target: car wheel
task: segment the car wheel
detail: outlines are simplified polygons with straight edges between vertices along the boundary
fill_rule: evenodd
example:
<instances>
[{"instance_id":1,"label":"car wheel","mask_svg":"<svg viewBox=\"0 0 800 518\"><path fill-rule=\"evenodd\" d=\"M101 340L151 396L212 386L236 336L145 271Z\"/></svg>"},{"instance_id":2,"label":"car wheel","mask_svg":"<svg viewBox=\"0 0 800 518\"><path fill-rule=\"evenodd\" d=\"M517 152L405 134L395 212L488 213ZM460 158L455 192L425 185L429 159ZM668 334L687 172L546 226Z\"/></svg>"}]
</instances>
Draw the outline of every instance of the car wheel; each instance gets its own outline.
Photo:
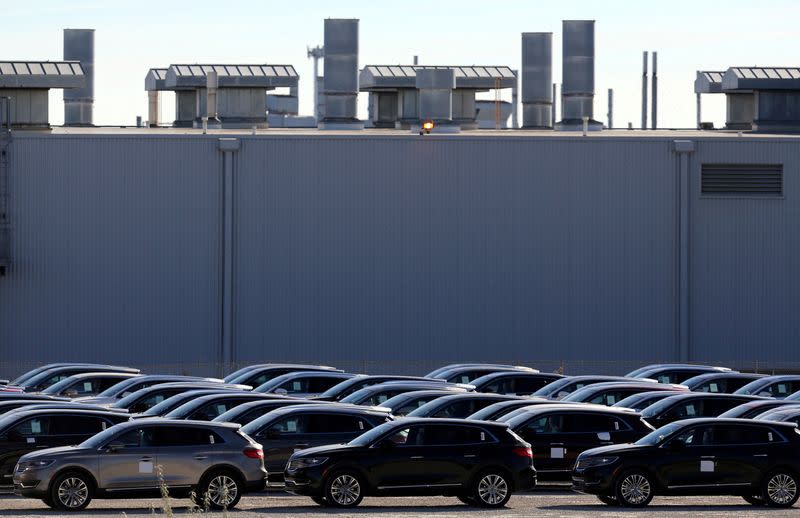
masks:
<instances>
[{"instance_id":1,"label":"car wheel","mask_svg":"<svg viewBox=\"0 0 800 518\"><path fill-rule=\"evenodd\" d=\"M92 499L93 489L93 484L89 477L82 473L78 472L67 472L57 477L53 482L50 487L48 498L51 501L44 500L49 506L52 501L52 507L62 511L78 511L82 510L89 504Z\"/></svg>"},{"instance_id":2,"label":"car wheel","mask_svg":"<svg viewBox=\"0 0 800 518\"><path fill-rule=\"evenodd\" d=\"M611 506L620 506L619 502L616 497L608 495L597 495L597 498L604 504Z\"/></svg>"},{"instance_id":3,"label":"car wheel","mask_svg":"<svg viewBox=\"0 0 800 518\"><path fill-rule=\"evenodd\" d=\"M642 471L629 471L618 477L615 487L615 496L618 504L627 507L646 507L653 498L653 485L648 474Z\"/></svg>"},{"instance_id":4,"label":"car wheel","mask_svg":"<svg viewBox=\"0 0 800 518\"><path fill-rule=\"evenodd\" d=\"M500 471L491 470L479 474L474 481L472 490L470 495L475 504L481 507L494 508L504 507L511 497L511 485L506 474Z\"/></svg>"},{"instance_id":5,"label":"car wheel","mask_svg":"<svg viewBox=\"0 0 800 518\"><path fill-rule=\"evenodd\" d=\"M364 487L360 478L356 473L345 471L343 472L336 472L329 476L325 484L325 498L329 505L342 508L348 508L357 506L363 498Z\"/></svg>"},{"instance_id":6,"label":"car wheel","mask_svg":"<svg viewBox=\"0 0 800 518\"><path fill-rule=\"evenodd\" d=\"M476 503L472 497L464 495L459 495L457 496L458 500L467 505L471 506L475 506L477 504Z\"/></svg>"},{"instance_id":7,"label":"car wheel","mask_svg":"<svg viewBox=\"0 0 800 518\"><path fill-rule=\"evenodd\" d=\"M209 508L215 510L230 509L236 506L242 495L242 485L237 477L228 471L213 472L206 476L200 486L199 491L200 501L208 503Z\"/></svg>"},{"instance_id":8,"label":"car wheel","mask_svg":"<svg viewBox=\"0 0 800 518\"><path fill-rule=\"evenodd\" d=\"M56 509L55 503L52 500L49 495L47 495L42 498L42 500L47 506L51 508Z\"/></svg>"},{"instance_id":9,"label":"car wheel","mask_svg":"<svg viewBox=\"0 0 800 518\"><path fill-rule=\"evenodd\" d=\"M311 498L313 502L321 506L325 507L329 507L328 501L323 497L317 496L313 496L309 498Z\"/></svg>"},{"instance_id":10,"label":"car wheel","mask_svg":"<svg viewBox=\"0 0 800 518\"><path fill-rule=\"evenodd\" d=\"M746 502L755 506L761 506L765 505L764 499L759 495L742 495L742 497Z\"/></svg>"},{"instance_id":11,"label":"car wheel","mask_svg":"<svg viewBox=\"0 0 800 518\"><path fill-rule=\"evenodd\" d=\"M786 470L776 470L767 475L764 480L762 490L762 496L766 505L773 507L790 507L794 505L800 495L798 492L798 480L795 474Z\"/></svg>"}]
</instances>

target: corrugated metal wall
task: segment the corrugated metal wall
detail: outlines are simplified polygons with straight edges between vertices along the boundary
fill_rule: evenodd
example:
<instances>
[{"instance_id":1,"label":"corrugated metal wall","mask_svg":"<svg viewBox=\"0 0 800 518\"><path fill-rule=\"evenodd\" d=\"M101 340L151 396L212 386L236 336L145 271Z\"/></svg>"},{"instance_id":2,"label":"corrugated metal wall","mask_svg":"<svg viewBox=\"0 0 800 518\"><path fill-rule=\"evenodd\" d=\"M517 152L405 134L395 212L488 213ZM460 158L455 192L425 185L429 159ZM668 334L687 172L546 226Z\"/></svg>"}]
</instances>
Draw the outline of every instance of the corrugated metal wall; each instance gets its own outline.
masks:
<instances>
[{"instance_id":1,"label":"corrugated metal wall","mask_svg":"<svg viewBox=\"0 0 800 518\"><path fill-rule=\"evenodd\" d=\"M678 162L670 138L382 137L367 133L357 136L244 136L234 161L233 362L274 361L323 362L366 371L424 372L434 364L461 360L535 363L548 369L565 360L569 371L621 372L640 362L678 359ZM221 356L222 272L222 156L213 137L17 135L10 148L10 186L14 268L0 283L0 367L14 371L21 365L61 360L103 361L134 364L160 370L217 373ZM798 171L800 152L796 139L699 139L691 157L690 360L768 366L799 361L800 324L794 314L800 302ZM784 163L785 200L708 200L699 197L699 170L702 162Z\"/></svg>"}]
</instances>

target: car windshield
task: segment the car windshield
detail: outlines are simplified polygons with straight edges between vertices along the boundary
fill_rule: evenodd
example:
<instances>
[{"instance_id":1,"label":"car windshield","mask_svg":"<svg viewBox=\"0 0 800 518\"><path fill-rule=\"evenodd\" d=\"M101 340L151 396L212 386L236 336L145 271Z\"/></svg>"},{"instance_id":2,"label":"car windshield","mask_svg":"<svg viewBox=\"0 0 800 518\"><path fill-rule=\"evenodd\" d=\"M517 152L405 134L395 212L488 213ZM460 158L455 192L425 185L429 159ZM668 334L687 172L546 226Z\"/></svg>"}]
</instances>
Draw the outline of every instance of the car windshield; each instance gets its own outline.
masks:
<instances>
[{"instance_id":1,"label":"car windshield","mask_svg":"<svg viewBox=\"0 0 800 518\"><path fill-rule=\"evenodd\" d=\"M46 389L40 392L44 394L53 395L57 395L69 387L77 381L70 377L62 380L52 385Z\"/></svg>"},{"instance_id":2,"label":"car windshield","mask_svg":"<svg viewBox=\"0 0 800 518\"><path fill-rule=\"evenodd\" d=\"M763 379L758 379L747 384L740 388L734 392L735 394L752 395L756 395L766 388L766 387L775 380Z\"/></svg>"},{"instance_id":3,"label":"car windshield","mask_svg":"<svg viewBox=\"0 0 800 518\"><path fill-rule=\"evenodd\" d=\"M336 397L343 393L350 393L352 389L350 388L358 384L365 382L365 376L356 376L356 377L345 380L335 385L324 392L319 396L322 398L331 398Z\"/></svg>"},{"instance_id":4,"label":"car windshield","mask_svg":"<svg viewBox=\"0 0 800 518\"><path fill-rule=\"evenodd\" d=\"M187 401L203 395L208 395L204 392L186 392L168 398L153 406L141 414L148 416L159 416L181 405Z\"/></svg>"},{"instance_id":5,"label":"car windshield","mask_svg":"<svg viewBox=\"0 0 800 518\"><path fill-rule=\"evenodd\" d=\"M538 390L531 395L536 396L547 397L552 394L556 394L564 387L571 384L575 381L573 377L567 377L560 379L556 380L546 385Z\"/></svg>"},{"instance_id":6,"label":"car windshield","mask_svg":"<svg viewBox=\"0 0 800 518\"><path fill-rule=\"evenodd\" d=\"M99 393L96 397L112 397L124 391L129 387L135 384L140 383L140 379L136 378L131 378L120 382Z\"/></svg>"},{"instance_id":7,"label":"car windshield","mask_svg":"<svg viewBox=\"0 0 800 518\"><path fill-rule=\"evenodd\" d=\"M674 402L673 397L667 397L647 407L641 411L641 416L646 418L655 416L661 413L672 406Z\"/></svg>"},{"instance_id":8,"label":"car windshield","mask_svg":"<svg viewBox=\"0 0 800 518\"><path fill-rule=\"evenodd\" d=\"M684 423L676 422L662 427L654 431L635 442L636 445L656 446L661 444L666 438L672 435L677 431L685 427Z\"/></svg>"},{"instance_id":9,"label":"car windshield","mask_svg":"<svg viewBox=\"0 0 800 518\"><path fill-rule=\"evenodd\" d=\"M384 423L361 435L350 441L348 444L356 446L368 446L380 437L395 427L396 423Z\"/></svg>"},{"instance_id":10,"label":"car windshield","mask_svg":"<svg viewBox=\"0 0 800 518\"><path fill-rule=\"evenodd\" d=\"M248 366L237 370L229 374L223 378L223 381L227 383L232 382L252 370L254 370L258 367L252 366Z\"/></svg>"},{"instance_id":11,"label":"car windshield","mask_svg":"<svg viewBox=\"0 0 800 518\"><path fill-rule=\"evenodd\" d=\"M562 401L574 401L581 402L587 399L591 398L599 388L588 386L574 391L562 399Z\"/></svg>"},{"instance_id":12,"label":"car windshield","mask_svg":"<svg viewBox=\"0 0 800 518\"><path fill-rule=\"evenodd\" d=\"M79 447L86 448L95 449L100 447L107 443L119 430L118 425L117 426L112 426L101 432L91 437L79 445Z\"/></svg>"},{"instance_id":13,"label":"car windshield","mask_svg":"<svg viewBox=\"0 0 800 518\"><path fill-rule=\"evenodd\" d=\"M363 388L356 391L344 398L339 401L342 403L359 404L369 397L373 394L373 389L366 387L368 388Z\"/></svg>"}]
</instances>

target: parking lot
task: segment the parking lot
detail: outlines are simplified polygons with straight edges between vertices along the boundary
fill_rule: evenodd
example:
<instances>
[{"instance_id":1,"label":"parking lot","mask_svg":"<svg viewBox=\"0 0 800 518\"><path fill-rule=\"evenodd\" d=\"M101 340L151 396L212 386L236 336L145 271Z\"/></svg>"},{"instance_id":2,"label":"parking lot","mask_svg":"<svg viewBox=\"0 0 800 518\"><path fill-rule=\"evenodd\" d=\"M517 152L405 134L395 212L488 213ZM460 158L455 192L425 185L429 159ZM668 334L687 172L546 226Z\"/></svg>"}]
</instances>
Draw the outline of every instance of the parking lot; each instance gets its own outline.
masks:
<instances>
[{"instance_id":1,"label":"parking lot","mask_svg":"<svg viewBox=\"0 0 800 518\"><path fill-rule=\"evenodd\" d=\"M797 516L797 509L769 509L750 506L737 497L656 497L649 507L643 510L612 508L601 504L593 497L559 490L545 493L514 495L506 508L494 511L471 508L463 505L453 498L436 497L416 498L366 498L359 508L348 510L323 509L306 498L277 494L262 494L245 497L230 515L242 518L273 516L300 516L311 518L333 515L344 516L369 515L376 518L391 517L429 517L441 518L468 516L504 517L508 516L571 517L587 516L601 518L621 516L630 517L644 516L691 517L769 516L775 518ZM119 517L123 514L130 518L152 516L153 511L163 515L160 499L138 499L134 500L98 500L83 512L67 516ZM48 508L41 501L8 496L0 498L0 516L29 517L54 517L60 514ZM174 500L172 510L178 516L190 513L186 500ZM212 513L222 517L224 513Z\"/></svg>"}]
</instances>

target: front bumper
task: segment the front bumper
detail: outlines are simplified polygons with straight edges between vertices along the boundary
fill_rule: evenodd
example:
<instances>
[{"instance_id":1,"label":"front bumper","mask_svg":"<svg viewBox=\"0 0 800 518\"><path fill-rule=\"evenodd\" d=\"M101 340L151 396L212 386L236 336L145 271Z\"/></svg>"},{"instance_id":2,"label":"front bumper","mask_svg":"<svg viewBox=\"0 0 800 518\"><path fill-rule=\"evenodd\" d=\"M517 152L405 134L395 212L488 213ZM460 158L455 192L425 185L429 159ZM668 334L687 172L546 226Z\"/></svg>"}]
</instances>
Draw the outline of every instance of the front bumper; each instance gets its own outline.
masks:
<instances>
[{"instance_id":1,"label":"front bumper","mask_svg":"<svg viewBox=\"0 0 800 518\"><path fill-rule=\"evenodd\" d=\"M616 471L618 470L618 463L607 466L603 466L578 469L573 470L572 475L572 489L578 492L590 494L611 494L614 490L613 483Z\"/></svg>"},{"instance_id":2,"label":"front bumper","mask_svg":"<svg viewBox=\"0 0 800 518\"><path fill-rule=\"evenodd\" d=\"M284 470L284 476L285 490L298 495L309 496L315 496L322 495L324 490L322 483L326 470L322 467L313 467L309 468L304 468L294 471Z\"/></svg>"},{"instance_id":3,"label":"front bumper","mask_svg":"<svg viewBox=\"0 0 800 518\"><path fill-rule=\"evenodd\" d=\"M47 489L47 483L42 481L42 474L32 470L26 470L22 471L15 471L13 478L13 488L14 494L21 496L35 498L41 498L46 495Z\"/></svg>"}]
</instances>

